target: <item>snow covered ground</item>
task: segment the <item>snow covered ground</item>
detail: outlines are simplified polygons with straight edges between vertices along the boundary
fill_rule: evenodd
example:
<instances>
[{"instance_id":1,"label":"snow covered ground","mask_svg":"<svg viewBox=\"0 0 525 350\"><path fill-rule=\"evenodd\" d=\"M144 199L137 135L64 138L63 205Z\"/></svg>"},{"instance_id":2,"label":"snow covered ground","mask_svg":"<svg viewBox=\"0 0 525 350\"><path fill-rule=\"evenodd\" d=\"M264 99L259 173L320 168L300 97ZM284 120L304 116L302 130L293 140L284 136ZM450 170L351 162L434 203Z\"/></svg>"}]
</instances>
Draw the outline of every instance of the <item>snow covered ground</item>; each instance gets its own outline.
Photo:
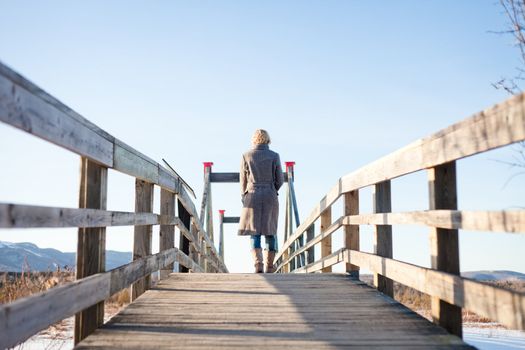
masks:
<instances>
[{"instance_id":1,"label":"snow covered ground","mask_svg":"<svg viewBox=\"0 0 525 350\"><path fill-rule=\"evenodd\" d=\"M491 327L464 327L463 333L464 335L464 341L471 345L472 345L481 350L504 350L525 349L525 332L513 330L509 330L498 327L495 328Z\"/></svg>"}]
</instances>

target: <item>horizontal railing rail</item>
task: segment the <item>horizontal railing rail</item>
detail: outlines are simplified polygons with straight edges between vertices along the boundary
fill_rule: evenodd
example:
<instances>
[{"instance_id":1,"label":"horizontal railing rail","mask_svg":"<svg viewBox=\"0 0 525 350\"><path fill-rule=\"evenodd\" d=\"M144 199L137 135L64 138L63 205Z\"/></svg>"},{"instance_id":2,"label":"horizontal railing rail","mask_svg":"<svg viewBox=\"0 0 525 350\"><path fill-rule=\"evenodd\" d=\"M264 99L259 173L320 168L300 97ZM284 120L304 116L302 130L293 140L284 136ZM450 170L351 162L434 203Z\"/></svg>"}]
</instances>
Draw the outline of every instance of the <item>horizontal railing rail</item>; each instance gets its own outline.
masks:
<instances>
[{"instance_id":1,"label":"horizontal railing rail","mask_svg":"<svg viewBox=\"0 0 525 350\"><path fill-rule=\"evenodd\" d=\"M432 296L432 316L435 322L441 325L454 334L462 336L461 307L513 328L525 330L525 294L474 281L460 276L459 263L458 230L521 233L525 232L525 210L499 211L473 211L457 210L456 160L525 140L525 95L519 95L494 106L428 137L424 138L340 178L287 240L276 257L277 272L329 272L335 264L344 263L349 274L358 277L360 268L367 269L374 273L374 284L382 292L393 297L393 280ZM432 268L425 268L392 259L392 225L420 225L430 227ZM429 194L429 210L392 213L390 180L422 170L428 171ZM359 225L374 225L374 254L359 251ZM373 190L373 214L359 213L359 190L370 186ZM321 244L321 258L303 266L295 266L295 258ZM344 247L336 252L332 253L332 235L340 229L344 229ZM332 221L332 206L343 196L344 215ZM320 218L320 233L312 235L313 227ZM306 243L296 250L296 241L306 237Z\"/></svg>"},{"instance_id":2,"label":"horizontal railing rail","mask_svg":"<svg viewBox=\"0 0 525 350\"><path fill-rule=\"evenodd\" d=\"M78 154L81 158L81 172L79 208L62 208L9 203L0 203L0 228L77 227L78 231L76 281L60 287L0 306L0 348L10 347L54 323L75 314L75 343L79 342L103 323L104 311L103 302L114 293L131 285L131 299L135 299L151 286L151 274L158 271L161 279L174 270L174 263L178 263L181 272L224 272L228 271L213 242L200 219L194 204L182 184L182 180L160 164L109 134L0 62L0 121ZM133 262L105 273L105 228L114 226L134 226ZM106 211L108 168L136 178L135 201L135 212ZM159 254L152 254L152 225L160 225ZM160 214L153 213L153 186L160 186ZM179 248L175 247L175 227L180 233Z\"/></svg>"}]
</instances>

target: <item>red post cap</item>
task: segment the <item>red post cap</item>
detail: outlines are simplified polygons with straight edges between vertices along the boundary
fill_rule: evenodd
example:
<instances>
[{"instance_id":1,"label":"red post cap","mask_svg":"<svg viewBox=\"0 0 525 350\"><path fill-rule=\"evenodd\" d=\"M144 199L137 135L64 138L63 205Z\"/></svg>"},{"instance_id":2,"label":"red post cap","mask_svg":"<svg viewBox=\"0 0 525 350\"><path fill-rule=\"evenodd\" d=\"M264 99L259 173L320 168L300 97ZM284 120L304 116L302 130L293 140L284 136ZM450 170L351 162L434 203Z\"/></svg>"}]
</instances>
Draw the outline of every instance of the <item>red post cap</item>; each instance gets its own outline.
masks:
<instances>
[{"instance_id":1,"label":"red post cap","mask_svg":"<svg viewBox=\"0 0 525 350\"><path fill-rule=\"evenodd\" d=\"M225 211L226 210L221 210L223 209L219 210L219 214L222 215L224 215Z\"/></svg>"},{"instance_id":2,"label":"red post cap","mask_svg":"<svg viewBox=\"0 0 525 350\"><path fill-rule=\"evenodd\" d=\"M214 163L212 162L203 162L204 167L204 171L206 174L206 171L209 167L210 169L210 173L211 171L211 167L212 167Z\"/></svg>"},{"instance_id":3,"label":"red post cap","mask_svg":"<svg viewBox=\"0 0 525 350\"><path fill-rule=\"evenodd\" d=\"M293 168L295 164L295 162L293 161L287 161L286 163L285 161L286 168Z\"/></svg>"}]
</instances>

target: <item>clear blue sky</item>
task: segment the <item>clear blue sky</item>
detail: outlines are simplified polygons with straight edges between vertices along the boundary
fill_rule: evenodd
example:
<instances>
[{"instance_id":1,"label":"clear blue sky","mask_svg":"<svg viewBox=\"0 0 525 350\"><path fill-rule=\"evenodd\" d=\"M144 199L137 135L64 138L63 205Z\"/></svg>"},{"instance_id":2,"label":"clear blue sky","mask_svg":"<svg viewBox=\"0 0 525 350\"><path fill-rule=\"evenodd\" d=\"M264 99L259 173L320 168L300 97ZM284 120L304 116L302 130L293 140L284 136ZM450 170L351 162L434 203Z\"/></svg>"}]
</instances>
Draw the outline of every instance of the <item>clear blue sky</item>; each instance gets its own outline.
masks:
<instances>
[{"instance_id":1,"label":"clear blue sky","mask_svg":"<svg viewBox=\"0 0 525 350\"><path fill-rule=\"evenodd\" d=\"M267 128L273 139L272 147L281 154L281 160L296 160L296 186L301 216L305 216L340 176L508 97L490 85L501 77L512 75L520 62L510 37L489 33L506 28L506 21L497 0L457 1L110 1L0 1L0 59L99 126L156 160L168 159L201 196L202 188L202 161L215 161L214 171L236 171L254 129ZM0 123L0 201L71 207L77 206L79 157ZM515 171L493 160L512 160L513 150L507 148L458 162L459 204L462 209L499 210L525 206L525 176L516 178L504 187L504 183ZM525 272L525 235L462 232L460 242L462 270L507 269ZM394 257L425 266L429 266L428 229L421 227L394 227ZM75 229L0 230L0 241L33 241L39 245L69 251L77 249ZM425 172L393 181L393 209L399 211L427 208ZM110 171L108 209L133 211L134 179ZM227 226L226 261L231 271L250 271L249 239L237 237L235 225ZM214 209L226 209L226 215L239 215L240 205L237 185L215 185L213 189ZM107 248L117 250L131 250L132 227L108 229ZM361 243L364 250L371 250L371 229L363 227ZM362 190L362 212L371 212L370 189ZM336 249L340 243L340 233L335 239Z\"/></svg>"}]
</instances>

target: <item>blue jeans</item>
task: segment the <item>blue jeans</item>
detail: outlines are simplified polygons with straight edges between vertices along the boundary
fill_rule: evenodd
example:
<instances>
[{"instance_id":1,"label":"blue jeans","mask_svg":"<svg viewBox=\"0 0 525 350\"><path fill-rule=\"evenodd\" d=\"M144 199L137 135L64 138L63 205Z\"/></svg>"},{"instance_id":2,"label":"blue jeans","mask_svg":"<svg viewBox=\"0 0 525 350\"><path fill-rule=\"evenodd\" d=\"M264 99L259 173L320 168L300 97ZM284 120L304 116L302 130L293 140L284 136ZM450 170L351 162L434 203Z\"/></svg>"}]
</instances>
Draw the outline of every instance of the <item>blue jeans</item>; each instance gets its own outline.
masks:
<instances>
[{"instance_id":1,"label":"blue jeans","mask_svg":"<svg viewBox=\"0 0 525 350\"><path fill-rule=\"evenodd\" d=\"M269 251L277 251L277 240L275 235L265 235L265 249ZM258 249L262 248L261 245L261 235L252 235L250 236L251 248L254 249Z\"/></svg>"}]
</instances>

